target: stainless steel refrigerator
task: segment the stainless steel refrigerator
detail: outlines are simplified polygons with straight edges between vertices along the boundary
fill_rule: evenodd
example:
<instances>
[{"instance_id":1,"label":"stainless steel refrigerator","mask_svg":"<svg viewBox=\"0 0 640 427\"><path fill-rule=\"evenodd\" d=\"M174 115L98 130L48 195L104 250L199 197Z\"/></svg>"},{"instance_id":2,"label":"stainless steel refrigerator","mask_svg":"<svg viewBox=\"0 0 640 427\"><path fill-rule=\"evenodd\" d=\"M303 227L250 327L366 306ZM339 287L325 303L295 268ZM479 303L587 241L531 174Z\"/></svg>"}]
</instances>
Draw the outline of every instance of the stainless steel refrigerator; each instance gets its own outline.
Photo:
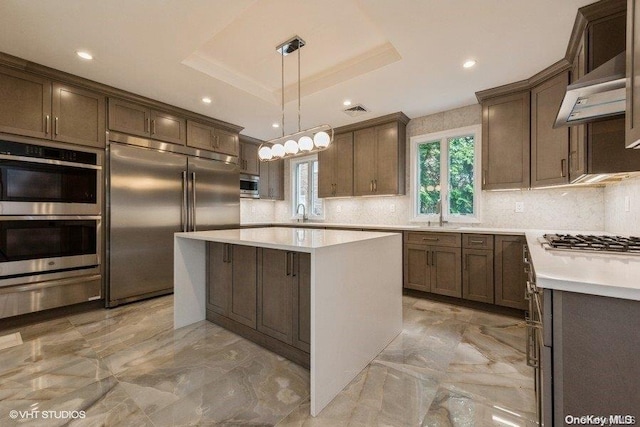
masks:
<instances>
[{"instance_id":1,"label":"stainless steel refrigerator","mask_svg":"<svg viewBox=\"0 0 640 427\"><path fill-rule=\"evenodd\" d=\"M108 279L107 292L107 306L112 307L120 304L173 292L173 233L181 231L199 231L227 228L237 228L240 222L239 199L239 169L234 159L184 147L133 138L128 138L147 147L110 142L108 149L107 203L108 211L107 250ZM214 159L194 156L187 153L220 158Z\"/></svg>"}]
</instances>

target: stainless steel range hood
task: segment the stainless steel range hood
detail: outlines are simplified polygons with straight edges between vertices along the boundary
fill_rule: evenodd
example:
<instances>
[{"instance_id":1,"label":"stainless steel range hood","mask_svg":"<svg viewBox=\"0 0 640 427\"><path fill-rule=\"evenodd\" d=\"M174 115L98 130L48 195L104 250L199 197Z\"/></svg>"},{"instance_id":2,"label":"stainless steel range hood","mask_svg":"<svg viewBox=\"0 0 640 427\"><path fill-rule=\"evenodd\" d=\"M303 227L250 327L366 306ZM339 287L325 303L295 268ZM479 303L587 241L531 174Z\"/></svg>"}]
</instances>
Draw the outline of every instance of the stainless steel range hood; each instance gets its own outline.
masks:
<instances>
[{"instance_id":1,"label":"stainless steel range hood","mask_svg":"<svg viewBox=\"0 0 640 427\"><path fill-rule=\"evenodd\" d=\"M595 69L567 87L567 91L562 102L554 127L571 126L595 121L602 118L623 114L626 107L626 91L625 86L626 72L625 67L626 63L625 52L623 52Z\"/></svg>"}]
</instances>

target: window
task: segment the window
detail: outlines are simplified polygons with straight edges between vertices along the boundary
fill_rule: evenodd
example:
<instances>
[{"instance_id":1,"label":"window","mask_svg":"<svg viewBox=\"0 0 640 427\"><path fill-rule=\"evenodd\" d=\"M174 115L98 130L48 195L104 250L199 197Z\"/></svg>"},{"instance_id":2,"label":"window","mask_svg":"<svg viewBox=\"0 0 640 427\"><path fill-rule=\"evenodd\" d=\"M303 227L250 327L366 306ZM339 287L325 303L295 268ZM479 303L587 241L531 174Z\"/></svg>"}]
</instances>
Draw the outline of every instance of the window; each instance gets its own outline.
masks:
<instances>
[{"instance_id":1,"label":"window","mask_svg":"<svg viewBox=\"0 0 640 427\"><path fill-rule=\"evenodd\" d=\"M478 184L480 151L480 126L472 126L433 134L411 137L412 181L412 193L415 220L423 220L438 221L441 205L444 219L453 222L479 222L479 194L480 188Z\"/></svg>"},{"instance_id":2,"label":"window","mask_svg":"<svg viewBox=\"0 0 640 427\"><path fill-rule=\"evenodd\" d=\"M292 205L293 218L297 216L297 209L300 204L304 205L308 218L320 219L324 219L324 207L323 200L318 198L318 163L317 156L310 156L297 159L291 160L292 182ZM302 214L302 208L299 213Z\"/></svg>"}]
</instances>

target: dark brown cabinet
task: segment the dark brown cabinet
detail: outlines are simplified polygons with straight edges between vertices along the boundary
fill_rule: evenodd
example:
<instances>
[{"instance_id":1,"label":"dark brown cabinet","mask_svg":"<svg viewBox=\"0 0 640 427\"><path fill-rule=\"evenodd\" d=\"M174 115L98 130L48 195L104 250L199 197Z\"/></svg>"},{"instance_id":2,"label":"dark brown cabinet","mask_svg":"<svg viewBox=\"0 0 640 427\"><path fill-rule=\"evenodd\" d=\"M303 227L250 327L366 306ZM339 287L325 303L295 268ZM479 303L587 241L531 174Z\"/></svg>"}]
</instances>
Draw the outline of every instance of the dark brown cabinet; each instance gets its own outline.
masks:
<instances>
[{"instance_id":1,"label":"dark brown cabinet","mask_svg":"<svg viewBox=\"0 0 640 427\"><path fill-rule=\"evenodd\" d=\"M635 0L627 0L627 28L626 32L627 36L626 43L626 113L625 140L627 148L636 147L640 142L640 7Z\"/></svg>"},{"instance_id":2,"label":"dark brown cabinet","mask_svg":"<svg viewBox=\"0 0 640 427\"><path fill-rule=\"evenodd\" d=\"M494 266L493 235L468 234L464 234L463 239L462 262L463 269L462 276L462 297L465 299L488 303L494 303Z\"/></svg>"},{"instance_id":3,"label":"dark brown cabinet","mask_svg":"<svg viewBox=\"0 0 640 427\"><path fill-rule=\"evenodd\" d=\"M461 260L460 234L416 232L406 232L405 236L404 253L404 287L421 291L456 297L462 297Z\"/></svg>"},{"instance_id":4,"label":"dark brown cabinet","mask_svg":"<svg viewBox=\"0 0 640 427\"><path fill-rule=\"evenodd\" d=\"M257 296L257 248L253 247L218 243L208 243L208 279L207 308L221 315L225 316L242 324L255 329L257 316L256 304Z\"/></svg>"},{"instance_id":5,"label":"dark brown cabinet","mask_svg":"<svg viewBox=\"0 0 640 427\"><path fill-rule=\"evenodd\" d=\"M239 155L240 169L241 173L252 175L260 175L260 162L258 157L258 153L259 145L252 142L244 141L241 139L239 143Z\"/></svg>"},{"instance_id":6,"label":"dark brown cabinet","mask_svg":"<svg viewBox=\"0 0 640 427\"><path fill-rule=\"evenodd\" d=\"M405 188L405 125L399 121L389 123L355 131L353 139L354 151L353 174L354 195L358 196L369 195L385 195L404 194Z\"/></svg>"},{"instance_id":7,"label":"dark brown cabinet","mask_svg":"<svg viewBox=\"0 0 640 427\"><path fill-rule=\"evenodd\" d=\"M569 81L569 72L562 72L533 88L531 92L531 187L541 187L569 183L569 167L568 163L569 151L569 127L553 128L558 112L559 107L565 94Z\"/></svg>"},{"instance_id":8,"label":"dark brown cabinet","mask_svg":"<svg viewBox=\"0 0 640 427\"><path fill-rule=\"evenodd\" d=\"M198 148L216 152L222 154L233 156L239 156L239 138L237 134L220 129L210 125L194 121L187 120L187 145L194 148Z\"/></svg>"},{"instance_id":9,"label":"dark brown cabinet","mask_svg":"<svg viewBox=\"0 0 640 427\"><path fill-rule=\"evenodd\" d=\"M92 91L58 83L29 73L2 67L0 71L0 131L10 133L96 147L105 147L105 97Z\"/></svg>"},{"instance_id":10,"label":"dark brown cabinet","mask_svg":"<svg viewBox=\"0 0 640 427\"><path fill-rule=\"evenodd\" d=\"M318 152L318 193L320 198L353 196L353 132L348 133L336 135L332 144L326 150Z\"/></svg>"},{"instance_id":11,"label":"dark brown cabinet","mask_svg":"<svg viewBox=\"0 0 640 427\"><path fill-rule=\"evenodd\" d=\"M587 167L587 154L586 125L570 126L569 166L569 180L571 183L586 173ZM577 49L577 52L573 62L570 76L572 83L585 75L586 71L586 50L584 40L582 40Z\"/></svg>"},{"instance_id":12,"label":"dark brown cabinet","mask_svg":"<svg viewBox=\"0 0 640 427\"><path fill-rule=\"evenodd\" d=\"M261 267L258 283L258 315L257 330L287 344L295 346L305 351L309 351L310 341L310 255L296 252L262 248Z\"/></svg>"},{"instance_id":13,"label":"dark brown cabinet","mask_svg":"<svg viewBox=\"0 0 640 427\"><path fill-rule=\"evenodd\" d=\"M185 119L138 104L123 100L114 98L109 98L109 129L134 135L153 138L159 140L176 144L184 145L186 140L186 121Z\"/></svg>"},{"instance_id":14,"label":"dark brown cabinet","mask_svg":"<svg viewBox=\"0 0 640 427\"><path fill-rule=\"evenodd\" d=\"M526 310L528 305L524 298L526 287L526 280L525 265L523 259L523 253L526 241L524 236L495 235L495 304L507 307Z\"/></svg>"},{"instance_id":15,"label":"dark brown cabinet","mask_svg":"<svg viewBox=\"0 0 640 427\"><path fill-rule=\"evenodd\" d=\"M284 160L274 160L276 161L260 162L260 173L259 194L261 199L284 200Z\"/></svg>"},{"instance_id":16,"label":"dark brown cabinet","mask_svg":"<svg viewBox=\"0 0 640 427\"><path fill-rule=\"evenodd\" d=\"M482 153L482 189L487 190L528 188L530 183L530 94L528 90L517 93L493 97L482 102L482 129L483 134Z\"/></svg>"}]
</instances>

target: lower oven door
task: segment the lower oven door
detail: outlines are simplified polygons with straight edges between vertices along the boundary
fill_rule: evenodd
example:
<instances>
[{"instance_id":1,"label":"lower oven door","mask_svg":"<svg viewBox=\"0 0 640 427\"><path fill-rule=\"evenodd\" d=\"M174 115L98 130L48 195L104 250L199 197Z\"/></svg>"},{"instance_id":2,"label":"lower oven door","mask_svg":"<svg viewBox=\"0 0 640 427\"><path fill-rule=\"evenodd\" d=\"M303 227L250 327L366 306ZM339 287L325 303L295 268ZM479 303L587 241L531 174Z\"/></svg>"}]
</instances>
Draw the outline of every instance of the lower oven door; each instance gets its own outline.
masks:
<instances>
[{"instance_id":1,"label":"lower oven door","mask_svg":"<svg viewBox=\"0 0 640 427\"><path fill-rule=\"evenodd\" d=\"M101 221L100 217L71 216L46 216L12 217L0 217L0 287L26 281L26 277L46 273L94 268L100 264L100 239Z\"/></svg>"}]
</instances>

